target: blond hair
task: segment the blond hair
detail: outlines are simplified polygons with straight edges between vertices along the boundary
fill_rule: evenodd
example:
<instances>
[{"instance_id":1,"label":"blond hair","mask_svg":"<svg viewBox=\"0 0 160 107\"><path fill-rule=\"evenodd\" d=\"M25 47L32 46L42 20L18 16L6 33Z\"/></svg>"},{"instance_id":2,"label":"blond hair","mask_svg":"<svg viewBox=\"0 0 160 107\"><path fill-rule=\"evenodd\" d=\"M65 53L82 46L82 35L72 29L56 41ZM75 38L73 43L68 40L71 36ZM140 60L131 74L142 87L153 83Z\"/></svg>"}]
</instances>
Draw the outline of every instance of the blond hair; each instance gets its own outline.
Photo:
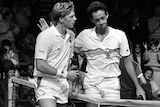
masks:
<instances>
[{"instance_id":1,"label":"blond hair","mask_svg":"<svg viewBox=\"0 0 160 107\"><path fill-rule=\"evenodd\" d=\"M70 12L74 10L74 6L73 2L69 1L70 2L60 2L56 3L52 9L51 16L51 20L55 23L53 24L57 24L59 20L60 17L64 17L70 13Z\"/></svg>"}]
</instances>

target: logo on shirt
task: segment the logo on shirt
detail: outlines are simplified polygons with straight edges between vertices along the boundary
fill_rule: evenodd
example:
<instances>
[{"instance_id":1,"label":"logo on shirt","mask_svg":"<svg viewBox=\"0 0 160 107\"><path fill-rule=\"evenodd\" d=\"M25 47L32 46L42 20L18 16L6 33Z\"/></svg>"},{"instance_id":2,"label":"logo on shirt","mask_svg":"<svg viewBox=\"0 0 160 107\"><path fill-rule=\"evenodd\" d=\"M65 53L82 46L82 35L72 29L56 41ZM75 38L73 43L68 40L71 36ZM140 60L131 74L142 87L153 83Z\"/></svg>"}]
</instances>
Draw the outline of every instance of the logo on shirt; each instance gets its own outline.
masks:
<instances>
[{"instance_id":1,"label":"logo on shirt","mask_svg":"<svg viewBox=\"0 0 160 107\"><path fill-rule=\"evenodd\" d=\"M38 51L41 53L46 53L44 51L40 50Z\"/></svg>"}]
</instances>

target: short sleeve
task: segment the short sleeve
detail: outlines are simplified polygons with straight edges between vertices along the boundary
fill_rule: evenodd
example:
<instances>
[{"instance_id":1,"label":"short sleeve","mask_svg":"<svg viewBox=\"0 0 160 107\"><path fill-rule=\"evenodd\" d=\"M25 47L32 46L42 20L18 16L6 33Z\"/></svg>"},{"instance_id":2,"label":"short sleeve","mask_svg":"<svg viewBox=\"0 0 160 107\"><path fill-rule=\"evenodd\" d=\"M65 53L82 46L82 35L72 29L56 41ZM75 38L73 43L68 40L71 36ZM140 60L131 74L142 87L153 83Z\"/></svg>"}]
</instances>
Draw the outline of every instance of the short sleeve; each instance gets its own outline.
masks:
<instances>
[{"instance_id":1,"label":"short sleeve","mask_svg":"<svg viewBox=\"0 0 160 107\"><path fill-rule=\"evenodd\" d=\"M50 44L49 40L44 36L46 35L42 35L40 34L37 38L36 42L35 51L35 58L37 59L41 59L46 60L47 58L49 47L49 42Z\"/></svg>"},{"instance_id":2,"label":"short sleeve","mask_svg":"<svg viewBox=\"0 0 160 107\"><path fill-rule=\"evenodd\" d=\"M120 47L120 52L121 56L126 56L130 55L130 52L128 40L124 32L121 32L121 36Z\"/></svg>"},{"instance_id":3,"label":"short sleeve","mask_svg":"<svg viewBox=\"0 0 160 107\"><path fill-rule=\"evenodd\" d=\"M83 45L83 38L85 34L83 30L82 33L81 31L75 39L75 47L82 47Z\"/></svg>"},{"instance_id":4,"label":"short sleeve","mask_svg":"<svg viewBox=\"0 0 160 107\"><path fill-rule=\"evenodd\" d=\"M77 52L80 52L83 47L83 36L85 35L84 32L83 30L82 33L81 31L75 39L75 42L74 47L75 47Z\"/></svg>"}]
</instances>

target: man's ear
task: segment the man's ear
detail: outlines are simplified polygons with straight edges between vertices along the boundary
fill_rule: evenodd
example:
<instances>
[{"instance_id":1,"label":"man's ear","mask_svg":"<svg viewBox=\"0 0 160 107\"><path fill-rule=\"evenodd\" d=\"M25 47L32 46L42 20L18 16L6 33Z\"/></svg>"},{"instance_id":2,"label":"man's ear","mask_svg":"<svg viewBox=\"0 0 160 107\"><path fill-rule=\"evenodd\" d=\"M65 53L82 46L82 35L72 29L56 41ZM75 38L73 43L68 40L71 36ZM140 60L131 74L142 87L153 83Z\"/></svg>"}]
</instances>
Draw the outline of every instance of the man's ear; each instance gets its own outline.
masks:
<instances>
[{"instance_id":1,"label":"man's ear","mask_svg":"<svg viewBox=\"0 0 160 107\"><path fill-rule=\"evenodd\" d=\"M60 23L63 23L64 21L64 17L60 17L59 20Z\"/></svg>"},{"instance_id":2,"label":"man's ear","mask_svg":"<svg viewBox=\"0 0 160 107\"><path fill-rule=\"evenodd\" d=\"M88 19L93 23L94 23L93 19L91 18Z\"/></svg>"},{"instance_id":3,"label":"man's ear","mask_svg":"<svg viewBox=\"0 0 160 107\"><path fill-rule=\"evenodd\" d=\"M108 11L107 13L106 11L107 18L108 20L109 15Z\"/></svg>"}]
</instances>

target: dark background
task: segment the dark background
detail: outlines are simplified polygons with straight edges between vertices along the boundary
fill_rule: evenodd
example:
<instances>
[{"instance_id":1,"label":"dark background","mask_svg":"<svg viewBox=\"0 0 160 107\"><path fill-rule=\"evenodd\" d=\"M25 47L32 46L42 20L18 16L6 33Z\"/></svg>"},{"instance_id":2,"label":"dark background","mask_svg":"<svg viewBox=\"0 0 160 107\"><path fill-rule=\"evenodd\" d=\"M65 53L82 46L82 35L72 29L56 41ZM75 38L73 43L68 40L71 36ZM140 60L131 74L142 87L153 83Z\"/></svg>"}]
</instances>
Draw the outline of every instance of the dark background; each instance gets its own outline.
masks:
<instances>
[{"instance_id":1,"label":"dark background","mask_svg":"<svg viewBox=\"0 0 160 107\"><path fill-rule=\"evenodd\" d=\"M127 7L132 8L136 8L138 9L148 17L151 17L153 13L153 8L155 4L159 3L160 0L98 0L104 2L108 7L110 18L110 23L114 25L121 14L120 10L122 9L120 8ZM37 24L40 17L45 17L43 18L48 19L48 15L52 8L55 3L61 0L20 0L22 1L26 1L26 4L30 6L31 6L32 12L32 19L31 19L33 24L32 28L36 29L38 29L34 27L38 27L35 25ZM91 26L93 26L92 25L89 20L86 14L86 9L91 1L96 1L94 0L70 0L74 2L76 10L76 14L77 20L75 27L76 27L77 33L86 27ZM0 0L0 6L5 6L10 7L14 6L15 2L19 0ZM118 13L118 14L116 13L117 11Z\"/></svg>"}]
</instances>

